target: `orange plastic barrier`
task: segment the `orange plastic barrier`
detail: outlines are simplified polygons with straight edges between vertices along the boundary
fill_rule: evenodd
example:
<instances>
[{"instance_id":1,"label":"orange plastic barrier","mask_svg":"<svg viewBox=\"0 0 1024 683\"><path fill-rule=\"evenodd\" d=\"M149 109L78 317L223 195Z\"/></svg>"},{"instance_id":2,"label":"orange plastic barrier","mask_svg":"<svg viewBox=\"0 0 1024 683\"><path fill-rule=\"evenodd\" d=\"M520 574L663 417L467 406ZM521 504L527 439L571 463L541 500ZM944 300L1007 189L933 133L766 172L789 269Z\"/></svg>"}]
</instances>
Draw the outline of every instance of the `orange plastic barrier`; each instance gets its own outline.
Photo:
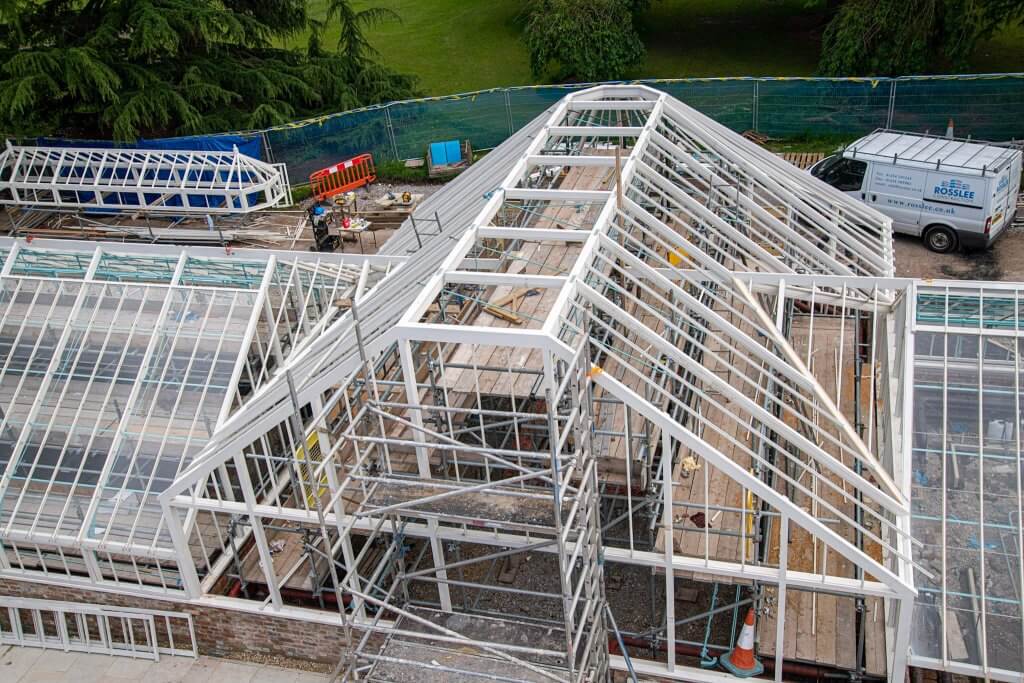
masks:
<instances>
[{"instance_id":1,"label":"orange plastic barrier","mask_svg":"<svg viewBox=\"0 0 1024 683\"><path fill-rule=\"evenodd\" d=\"M375 170L372 154L362 154L329 167L315 172L310 175L310 183L313 194L318 201L359 188L372 182L376 179Z\"/></svg>"}]
</instances>

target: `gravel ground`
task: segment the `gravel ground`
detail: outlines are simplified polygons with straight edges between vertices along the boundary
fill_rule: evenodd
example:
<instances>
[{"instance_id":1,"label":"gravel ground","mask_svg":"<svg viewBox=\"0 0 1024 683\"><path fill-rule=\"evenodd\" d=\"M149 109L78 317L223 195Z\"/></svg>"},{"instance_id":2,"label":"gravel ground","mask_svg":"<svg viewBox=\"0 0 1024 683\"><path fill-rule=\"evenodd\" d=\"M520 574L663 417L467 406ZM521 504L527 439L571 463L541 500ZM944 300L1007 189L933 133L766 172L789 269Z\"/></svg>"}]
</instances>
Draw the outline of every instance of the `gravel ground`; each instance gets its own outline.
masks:
<instances>
[{"instance_id":1,"label":"gravel ground","mask_svg":"<svg viewBox=\"0 0 1024 683\"><path fill-rule=\"evenodd\" d=\"M441 183L401 184L394 184L378 182L354 191L361 206L367 202L384 196L389 192L399 195L407 191L413 194L424 194L424 199L445 186ZM313 197L308 197L299 204L303 210L308 209L315 201Z\"/></svg>"},{"instance_id":2,"label":"gravel ground","mask_svg":"<svg viewBox=\"0 0 1024 683\"><path fill-rule=\"evenodd\" d=\"M1001 236L988 251L969 253L937 254L926 249L918 238L899 235L895 239L896 273L899 276L940 279L1024 281L1024 229L1016 228Z\"/></svg>"}]
</instances>

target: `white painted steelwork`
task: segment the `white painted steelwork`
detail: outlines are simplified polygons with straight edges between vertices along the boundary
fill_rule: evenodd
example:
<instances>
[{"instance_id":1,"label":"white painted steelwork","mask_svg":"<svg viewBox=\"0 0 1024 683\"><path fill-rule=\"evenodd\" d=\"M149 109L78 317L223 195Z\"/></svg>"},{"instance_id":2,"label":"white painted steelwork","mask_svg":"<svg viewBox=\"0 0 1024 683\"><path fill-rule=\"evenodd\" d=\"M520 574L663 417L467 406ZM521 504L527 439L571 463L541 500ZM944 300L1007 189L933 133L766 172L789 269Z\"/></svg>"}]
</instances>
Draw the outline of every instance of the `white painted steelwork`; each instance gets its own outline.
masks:
<instances>
[{"instance_id":1,"label":"white painted steelwork","mask_svg":"<svg viewBox=\"0 0 1024 683\"><path fill-rule=\"evenodd\" d=\"M0 625L0 644L94 654L102 654L159 661L161 654L197 658L198 652L192 616L186 612L121 608L104 605L0 596L0 611L5 612L6 619Z\"/></svg>"},{"instance_id":2,"label":"white painted steelwork","mask_svg":"<svg viewBox=\"0 0 1024 683\"><path fill-rule=\"evenodd\" d=\"M175 564L176 598L343 625L347 644L341 670L364 675L375 667L408 666L411 657L369 647L372 632L389 646L454 645L502 663L505 677L574 680L603 677L623 660L608 660L604 573L611 563L657 571L666 610L651 632L654 642L677 642L676 584L691 577L751 585L766 619L772 607L796 604L794 591L876 602L872 618L885 620L884 676L902 682L910 653L918 581L936 579L911 525L913 396L905 378L934 359L915 359L915 334L938 323L913 317L919 284L894 276L891 222L672 98L643 86L602 86L571 94L422 205L377 256L365 259L331 295L342 305L334 314L302 319L264 341L258 380L240 406L224 404L212 432L157 496L169 544L157 549ZM537 588L487 583L486 590L551 602L548 639L525 636L526 622L506 613L489 626L513 629L529 646L452 629L451 614L471 618L463 597L476 583L459 578L467 566L517 555L544 558L551 583ZM286 588L317 571L339 607L331 616L290 605ZM664 661L633 662L643 674L688 680L732 680L722 672L688 669L667 646ZM80 581L59 540L35 534L31 546L50 572ZM598 503L618 499L630 510L649 510L650 529L625 514L625 536L612 538ZM512 308L520 324L499 326L485 308L516 291L545 303ZM599 478L614 440L624 443L622 492L609 492ZM271 537L303 527L303 551L277 567ZM708 501L709 469L742 492L736 505ZM245 601L212 594L223 582L258 582L263 592ZM692 488L704 497L684 497L675 470L684 454L699 463ZM811 546L811 567L793 565L795 552L772 552L772 538ZM89 577L101 577L104 546L82 540ZM426 613L410 599L410 586L427 586L435 604ZM684 527L696 545L675 538L695 511L718 523ZM777 664L784 659L783 615L772 630ZM260 285L252 310L272 309L270 290ZM8 556L3 574L27 576L32 562L14 568ZM734 539L735 555L711 549L719 538ZM1003 341L1018 332L985 327L984 336ZM830 354L836 377L822 378L823 355ZM296 296L310 303L315 288L297 284ZM562 186L570 176L590 178L588 186ZM461 665L437 665L437 674L458 673ZM981 589L982 609L993 603Z\"/></svg>"},{"instance_id":3,"label":"white painted steelwork","mask_svg":"<svg viewBox=\"0 0 1024 683\"><path fill-rule=\"evenodd\" d=\"M8 144L0 155L0 204L24 209L61 210L98 210L146 214L205 215L244 214L291 203L287 174L283 165L267 163L240 153L236 148L231 152L25 146Z\"/></svg>"}]
</instances>

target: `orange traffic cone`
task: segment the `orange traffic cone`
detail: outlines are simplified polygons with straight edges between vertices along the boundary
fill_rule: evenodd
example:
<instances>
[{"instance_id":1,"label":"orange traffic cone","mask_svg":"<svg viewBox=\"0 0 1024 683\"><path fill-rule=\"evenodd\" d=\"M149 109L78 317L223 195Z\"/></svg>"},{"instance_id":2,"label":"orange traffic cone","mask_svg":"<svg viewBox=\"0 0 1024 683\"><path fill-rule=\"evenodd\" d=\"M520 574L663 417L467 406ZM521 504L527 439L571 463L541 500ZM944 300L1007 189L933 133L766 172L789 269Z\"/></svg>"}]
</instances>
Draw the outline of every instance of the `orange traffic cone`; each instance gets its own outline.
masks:
<instances>
[{"instance_id":1,"label":"orange traffic cone","mask_svg":"<svg viewBox=\"0 0 1024 683\"><path fill-rule=\"evenodd\" d=\"M760 661L755 658L753 650L754 638L755 610L749 609L738 639L735 648L721 657L720 662L722 666L735 676L745 678L763 674L764 668Z\"/></svg>"}]
</instances>

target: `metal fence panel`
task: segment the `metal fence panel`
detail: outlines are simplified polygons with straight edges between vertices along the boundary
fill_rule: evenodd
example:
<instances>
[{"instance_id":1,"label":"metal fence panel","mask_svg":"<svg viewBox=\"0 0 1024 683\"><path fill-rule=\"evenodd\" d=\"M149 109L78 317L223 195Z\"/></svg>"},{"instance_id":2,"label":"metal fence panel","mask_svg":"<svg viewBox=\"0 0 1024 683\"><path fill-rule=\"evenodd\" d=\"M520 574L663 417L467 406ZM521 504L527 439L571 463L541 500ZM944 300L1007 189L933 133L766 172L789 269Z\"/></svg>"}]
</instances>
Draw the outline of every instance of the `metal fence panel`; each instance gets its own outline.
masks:
<instances>
[{"instance_id":1,"label":"metal fence panel","mask_svg":"<svg viewBox=\"0 0 1024 683\"><path fill-rule=\"evenodd\" d=\"M398 158L424 158L428 143L452 139L471 139L474 148L494 148L511 134L508 123L508 112L504 90L493 90L464 96L416 101L399 102L388 107L396 139Z\"/></svg>"},{"instance_id":2,"label":"metal fence panel","mask_svg":"<svg viewBox=\"0 0 1024 683\"><path fill-rule=\"evenodd\" d=\"M891 92L891 80L869 80L780 79L759 81L757 107L759 132L776 137L788 137L804 135L859 134L886 126Z\"/></svg>"},{"instance_id":3,"label":"metal fence panel","mask_svg":"<svg viewBox=\"0 0 1024 683\"><path fill-rule=\"evenodd\" d=\"M545 86L513 88L508 90L509 114L514 130L518 130L535 118L560 99L571 92L587 86L573 85L563 86Z\"/></svg>"},{"instance_id":4,"label":"metal fence panel","mask_svg":"<svg viewBox=\"0 0 1024 683\"><path fill-rule=\"evenodd\" d=\"M1024 139L1024 73L886 78L719 78L663 79L636 81L664 91L738 132L751 129L776 137L832 135L853 138L884 126L915 132L943 132L950 117L954 120L957 134L995 140ZM369 151L378 162L391 159L422 158L429 143L451 139L470 140L475 150L491 149L570 92L595 84L571 84L504 88L450 96L398 102L316 118L259 131L268 149L266 158L285 163L292 182L303 183L313 171Z\"/></svg>"},{"instance_id":5,"label":"metal fence panel","mask_svg":"<svg viewBox=\"0 0 1024 683\"><path fill-rule=\"evenodd\" d=\"M953 118L956 135L995 140L1003 140L1024 138L1024 77L962 77L954 79L925 78L919 79L899 79L896 83L894 113L892 127L911 131L941 133L945 131L949 119Z\"/></svg>"},{"instance_id":6,"label":"metal fence panel","mask_svg":"<svg viewBox=\"0 0 1024 683\"><path fill-rule=\"evenodd\" d=\"M679 81L674 80L658 81L649 84L665 92L733 130L744 131L754 127L754 113L755 93L758 83L757 79L696 79Z\"/></svg>"},{"instance_id":7,"label":"metal fence panel","mask_svg":"<svg viewBox=\"0 0 1024 683\"><path fill-rule=\"evenodd\" d=\"M266 131L266 138L275 161L286 163L292 183L305 183L312 172L364 152L371 152L376 160L395 157L387 122L387 106L372 109L349 112L308 122L299 123Z\"/></svg>"}]
</instances>

